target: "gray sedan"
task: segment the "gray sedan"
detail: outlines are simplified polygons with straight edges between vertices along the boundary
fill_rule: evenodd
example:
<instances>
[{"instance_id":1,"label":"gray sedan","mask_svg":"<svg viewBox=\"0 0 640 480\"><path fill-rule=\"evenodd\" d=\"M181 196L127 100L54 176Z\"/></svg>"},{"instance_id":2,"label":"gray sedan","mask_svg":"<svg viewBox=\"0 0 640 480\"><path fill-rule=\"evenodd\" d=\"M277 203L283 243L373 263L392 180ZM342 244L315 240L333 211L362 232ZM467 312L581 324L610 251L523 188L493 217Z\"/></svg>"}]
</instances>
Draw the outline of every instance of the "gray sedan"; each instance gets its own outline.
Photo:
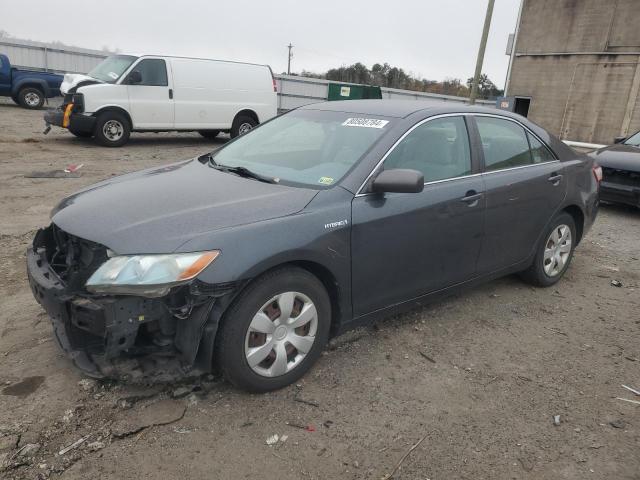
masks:
<instances>
[{"instance_id":1,"label":"gray sedan","mask_svg":"<svg viewBox=\"0 0 640 480\"><path fill-rule=\"evenodd\" d=\"M54 210L50 226L38 232L27 254L28 277L35 297L51 317L57 341L77 366L91 375L124 378L151 376L159 370L161 378L219 370L234 384L250 391L268 391L296 382L319 357L329 338L346 330L507 274L518 273L528 282L543 287L556 284L567 270L575 249L597 216L600 171L591 158L578 154L526 118L500 111L457 104L364 100L309 105L279 117L230 142L212 154L106 180L62 200Z\"/></svg>"}]
</instances>

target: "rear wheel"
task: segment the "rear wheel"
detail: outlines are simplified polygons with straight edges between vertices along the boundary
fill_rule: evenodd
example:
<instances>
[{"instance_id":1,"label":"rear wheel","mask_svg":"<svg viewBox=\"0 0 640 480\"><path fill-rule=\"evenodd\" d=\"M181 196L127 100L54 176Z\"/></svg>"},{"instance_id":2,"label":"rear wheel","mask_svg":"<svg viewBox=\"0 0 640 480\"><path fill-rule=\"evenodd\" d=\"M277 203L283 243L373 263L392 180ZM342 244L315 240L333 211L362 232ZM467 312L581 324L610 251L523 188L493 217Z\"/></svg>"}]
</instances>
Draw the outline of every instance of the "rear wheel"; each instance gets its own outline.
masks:
<instances>
[{"instance_id":1,"label":"rear wheel","mask_svg":"<svg viewBox=\"0 0 640 480\"><path fill-rule=\"evenodd\" d=\"M36 109L41 108L44 103L45 99L44 93L37 88L33 87L28 87L21 89L18 95L18 103L23 107L29 109Z\"/></svg>"},{"instance_id":2,"label":"rear wheel","mask_svg":"<svg viewBox=\"0 0 640 480\"><path fill-rule=\"evenodd\" d=\"M210 139L216 138L219 134L221 130L202 130L198 132L198 133L205 138Z\"/></svg>"},{"instance_id":3,"label":"rear wheel","mask_svg":"<svg viewBox=\"0 0 640 480\"><path fill-rule=\"evenodd\" d=\"M103 146L112 147L119 147L125 144L129 139L131 128L128 120L122 113L114 111L107 111L98 115L96 122L95 130L94 134L96 142Z\"/></svg>"},{"instance_id":4,"label":"rear wheel","mask_svg":"<svg viewBox=\"0 0 640 480\"><path fill-rule=\"evenodd\" d=\"M331 316L331 307L329 297L322 283L314 276L305 270L294 267L286 267L268 273L254 281L234 302L226 312L219 331L216 352L216 361L225 377L237 387L254 392L263 392L278 389L295 382L313 365L320 355L328 339Z\"/></svg>"},{"instance_id":5,"label":"rear wheel","mask_svg":"<svg viewBox=\"0 0 640 480\"><path fill-rule=\"evenodd\" d=\"M231 138L246 134L251 130L259 124L252 116L241 114L234 119L230 133Z\"/></svg>"},{"instance_id":6,"label":"rear wheel","mask_svg":"<svg viewBox=\"0 0 640 480\"><path fill-rule=\"evenodd\" d=\"M536 286L547 287L555 284L560 280L568 268L572 259L577 239L575 222L572 216L564 212L556 216L543 236L543 240L538 248L532 265L525 271L521 275L524 280Z\"/></svg>"}]
</instances>

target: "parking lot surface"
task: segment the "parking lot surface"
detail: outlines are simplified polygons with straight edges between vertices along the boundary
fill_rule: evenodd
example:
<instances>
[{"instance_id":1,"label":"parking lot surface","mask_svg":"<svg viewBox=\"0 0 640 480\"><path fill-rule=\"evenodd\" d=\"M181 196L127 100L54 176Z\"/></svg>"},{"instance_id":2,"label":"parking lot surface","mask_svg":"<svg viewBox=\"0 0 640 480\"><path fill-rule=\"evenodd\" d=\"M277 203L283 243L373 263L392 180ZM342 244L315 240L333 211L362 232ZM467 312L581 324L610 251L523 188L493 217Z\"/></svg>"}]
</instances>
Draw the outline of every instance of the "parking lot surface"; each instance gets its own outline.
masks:
<instances>
[{"instance_id":1,"label":"parking lot surface","mask_svg":"<svg viewBox=\"0 0 640 480\"><path fill-rule=\"evenodd\" d=\"M637 479L640 471L640 406L616 398L639 399L620 385L640 388L640 210L603 205L595 226L577 249L573 264L559 284L546 290L529 287L513 276L334 339L317 365L296 385L265 395L247 395L212 377L184 385L134 386L87 380L72 367L53 341L49 320L33 298L27 284L24 252L36 229L47 224L49 212L62 197L82 187L114 175L193 157L223 145L225 138L212 141L191 133L135 134L123 149L106 149L56 128L44 137L42 111L26 111L2 100L0 104L0 451L0 478L177 478L380 479L391 473L407 452L418 442L393 475L395 479L512 478L522 479L594 478ZM25 178L34 171L62 170L70 165L82 165L80 178Z\"/></svg>"}]
</instances>

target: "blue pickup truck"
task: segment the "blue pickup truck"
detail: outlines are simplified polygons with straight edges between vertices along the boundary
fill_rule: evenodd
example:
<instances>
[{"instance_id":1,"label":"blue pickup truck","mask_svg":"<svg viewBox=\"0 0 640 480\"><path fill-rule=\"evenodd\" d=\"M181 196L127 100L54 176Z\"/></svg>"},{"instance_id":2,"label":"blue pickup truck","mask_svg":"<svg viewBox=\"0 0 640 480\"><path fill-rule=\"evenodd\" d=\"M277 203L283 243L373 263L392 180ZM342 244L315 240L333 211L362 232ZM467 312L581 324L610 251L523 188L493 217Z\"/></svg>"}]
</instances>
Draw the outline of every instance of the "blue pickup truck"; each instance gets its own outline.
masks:
<instances>
[{"instance_id":1,"label":"blue pickup truck","mask_svg":"<svg viewBox=\"0 0 640 480\"><path fill-rule=\"evenodd\" d=\"M0 96L9 96L18 104L25 108L32 109L36 109L42 107L46 98L48 98L60 95L60 86L64 76L51 73L17 69L12 67L7 56L0 53Z\"/></svg>"}]
</instances>

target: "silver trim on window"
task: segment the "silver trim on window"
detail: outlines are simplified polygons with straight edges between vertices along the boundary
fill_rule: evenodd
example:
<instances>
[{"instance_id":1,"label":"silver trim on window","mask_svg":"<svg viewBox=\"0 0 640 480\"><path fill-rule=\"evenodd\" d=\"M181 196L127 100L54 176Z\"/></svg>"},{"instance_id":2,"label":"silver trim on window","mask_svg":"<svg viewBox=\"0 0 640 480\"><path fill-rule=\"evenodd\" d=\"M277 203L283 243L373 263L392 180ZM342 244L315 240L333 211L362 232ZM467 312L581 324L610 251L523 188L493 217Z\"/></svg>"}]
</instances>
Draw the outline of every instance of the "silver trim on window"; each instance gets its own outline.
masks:
<instances>
[{"instance_id":1,"label":"silver trim on window","mask_svg":"<svg viewBox=\"0 0 640 480\"><path fill-rule=\"evenodd\" d=\"M551 154L556 159L551 161L501 169L488 171L445 179L427 182L424 183L425 186L435 184L456 180L473 177L538 166L553 163L560 162L555 154L539 136L525 125L513 118L487 113L458 112L438 115L421 120L404 133L387 151L375 166L358 189L355 195L357 197L372 195L372 192L362 193L362 190L390 154L397 146L401 142L416 128L432 120L449 117L461 117L476 116L491 117L510 121L520 126L538 140Z\"/></svg>"}]
</instances>

